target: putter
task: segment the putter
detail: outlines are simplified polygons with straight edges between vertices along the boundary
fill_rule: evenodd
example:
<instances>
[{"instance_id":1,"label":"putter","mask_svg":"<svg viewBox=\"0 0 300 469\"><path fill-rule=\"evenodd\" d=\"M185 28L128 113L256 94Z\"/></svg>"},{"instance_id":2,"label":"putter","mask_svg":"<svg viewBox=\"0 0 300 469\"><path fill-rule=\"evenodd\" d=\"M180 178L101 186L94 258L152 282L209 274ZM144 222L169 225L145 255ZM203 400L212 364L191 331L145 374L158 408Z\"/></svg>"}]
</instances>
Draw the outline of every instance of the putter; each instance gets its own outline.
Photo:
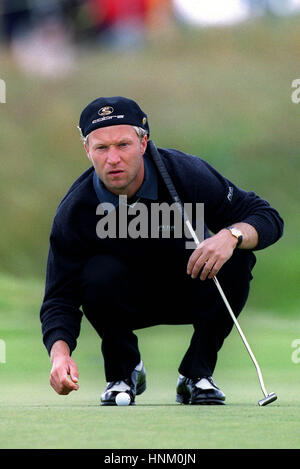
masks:
<instances>
[{"instance_id":1,"label":"putter","mask_svg":"<svg viewBox=\"0 0 300 469\"><path fill-rule=\"evenodd\" d=\"M200 244L199 240L185 212L182 204L172 181L168 173L165 165L154 143L150 140L148 143L148 147L155 163L164 181L175 204L183 216L186 225L197 246ZM276 400L277 396L274 392L268 393L265 387L261 370L257 361L235 316L219 282L215 275L213 279L216 286L234 323L251 358L255 366L262 391L265 397L257 402L259 406L265 406Z\"/></svg>"}]
</instances>

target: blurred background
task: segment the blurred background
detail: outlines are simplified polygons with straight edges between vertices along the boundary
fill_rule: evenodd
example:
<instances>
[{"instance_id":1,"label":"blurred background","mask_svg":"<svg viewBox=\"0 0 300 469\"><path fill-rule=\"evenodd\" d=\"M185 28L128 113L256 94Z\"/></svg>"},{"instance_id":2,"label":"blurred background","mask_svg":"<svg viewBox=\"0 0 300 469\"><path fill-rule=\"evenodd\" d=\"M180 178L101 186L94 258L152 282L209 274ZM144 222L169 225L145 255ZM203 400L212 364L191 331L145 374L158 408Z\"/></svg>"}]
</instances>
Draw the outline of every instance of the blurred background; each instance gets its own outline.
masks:
<instances>
[{"instance_id":1,"label":"blurred background","mask_svg":"<svg viewBox=\"0 0 300 469\"><path fill-rule=\"evenodd\" d=\"M71 184L89 165L81 146L76 126L81 111L86 104L98 96L123 95L135 99L149 115L152 138L159 147L172 147L201 156L237 185L247 190L253 190L279 210L286 223L284 239L264 252L260 251L248 307L280 315L296 315L299 310L299 183L300 105L292 101L292 81L300 76L299 63L300 41L300 0L115 0L0 0L0 78L5 86L5 97L0 104L1 197L0 202L0 268L2 285L8 285L10 281L36 281L42 300L50 228L57 205Z\"/></svg>"}]
</instances>

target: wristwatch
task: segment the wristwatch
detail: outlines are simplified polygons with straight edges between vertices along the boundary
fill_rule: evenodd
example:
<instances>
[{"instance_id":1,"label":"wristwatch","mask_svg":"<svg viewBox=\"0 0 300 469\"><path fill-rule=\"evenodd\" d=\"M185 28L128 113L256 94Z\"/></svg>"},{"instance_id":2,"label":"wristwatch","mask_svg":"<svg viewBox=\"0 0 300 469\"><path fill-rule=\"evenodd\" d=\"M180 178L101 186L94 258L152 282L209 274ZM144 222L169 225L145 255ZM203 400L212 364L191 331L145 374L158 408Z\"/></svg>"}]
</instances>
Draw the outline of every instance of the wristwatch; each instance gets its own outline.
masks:
<instances>
[{"instance_id":1,"label":"wristwatch","mask_svg":"<svg viewBox=\"0 0 300 469\"><path fill-rule=\"evenodd\" d=\"M237 247L242 243L243 237L243 236L240 230L232 226L225 228L228 229L234 237L236 237L238 241L237 242L236 247Z\"/></svg>"}]
</instances>

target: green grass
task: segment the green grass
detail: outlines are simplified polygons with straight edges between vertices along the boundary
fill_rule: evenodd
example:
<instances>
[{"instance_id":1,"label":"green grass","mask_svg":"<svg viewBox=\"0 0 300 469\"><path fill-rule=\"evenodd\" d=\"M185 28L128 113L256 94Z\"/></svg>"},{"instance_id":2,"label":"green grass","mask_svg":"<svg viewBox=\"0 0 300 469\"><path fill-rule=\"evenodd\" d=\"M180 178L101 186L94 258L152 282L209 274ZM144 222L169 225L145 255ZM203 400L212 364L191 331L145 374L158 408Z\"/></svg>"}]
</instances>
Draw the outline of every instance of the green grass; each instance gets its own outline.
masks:
<instances>
[{"instance_id":1,"label":"green grass","mask_svg":"<svg viewBox=\"0 0 300 469\"><path fill-rule=\"evenodd\" d=\"M1 329L0 338L6 342L6 363L0 363L0 449L33 448L65 449L78 448L126 449L163 449L240 448L261 449L300 448L299 403L299 365L292 362L292 341L299 337L300 319L284 318L246 309L239 321L260 364L268 392L276 392L278 400L266 407L260 408L256 403L263 397L254 367L235 329L225 343L219 358L215 379L227 396L227 406L181 406L174 403L178 365L188 345L191 334L191 326L159 326L138 331L140 347L147 371L148 388L144 394L136 398L137 406L106 408L99 406L99 397L105 385L99 339L89 324L84 320L78 346L74 353L80 371L80 390L67 396L58 396L48 384L50 368L49 358L42 344L38 314L43 288L42 283L33 280L21 281L5 276L0 276L0 317Z\"/></svg>"}]
</instances>

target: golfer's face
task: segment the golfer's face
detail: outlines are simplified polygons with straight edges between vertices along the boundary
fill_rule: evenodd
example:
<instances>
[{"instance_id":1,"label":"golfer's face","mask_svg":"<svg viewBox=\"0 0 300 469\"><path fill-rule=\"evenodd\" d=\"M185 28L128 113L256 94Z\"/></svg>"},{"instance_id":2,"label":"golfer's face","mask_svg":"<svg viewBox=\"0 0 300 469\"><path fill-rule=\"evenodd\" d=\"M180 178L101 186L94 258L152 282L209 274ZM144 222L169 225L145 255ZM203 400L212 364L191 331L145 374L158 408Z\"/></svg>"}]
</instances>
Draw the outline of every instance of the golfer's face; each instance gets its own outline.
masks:
<instances>
[{"instance_id":1,"label":"golfer's face","mask_svg":"<svg viewBox=\"0 0 300 469\"><path fill-rule=\"evenodd\" d=\"M147 137L143 137L142 143L131 125L117 125L94 130L89 136L89 146L87 149L88 155L93 164L97 174L108 190L118 195L120 194L132 197L142 184L144 176L144 170L143 157L147 144Z\"/></svg>"}]
</instances>

